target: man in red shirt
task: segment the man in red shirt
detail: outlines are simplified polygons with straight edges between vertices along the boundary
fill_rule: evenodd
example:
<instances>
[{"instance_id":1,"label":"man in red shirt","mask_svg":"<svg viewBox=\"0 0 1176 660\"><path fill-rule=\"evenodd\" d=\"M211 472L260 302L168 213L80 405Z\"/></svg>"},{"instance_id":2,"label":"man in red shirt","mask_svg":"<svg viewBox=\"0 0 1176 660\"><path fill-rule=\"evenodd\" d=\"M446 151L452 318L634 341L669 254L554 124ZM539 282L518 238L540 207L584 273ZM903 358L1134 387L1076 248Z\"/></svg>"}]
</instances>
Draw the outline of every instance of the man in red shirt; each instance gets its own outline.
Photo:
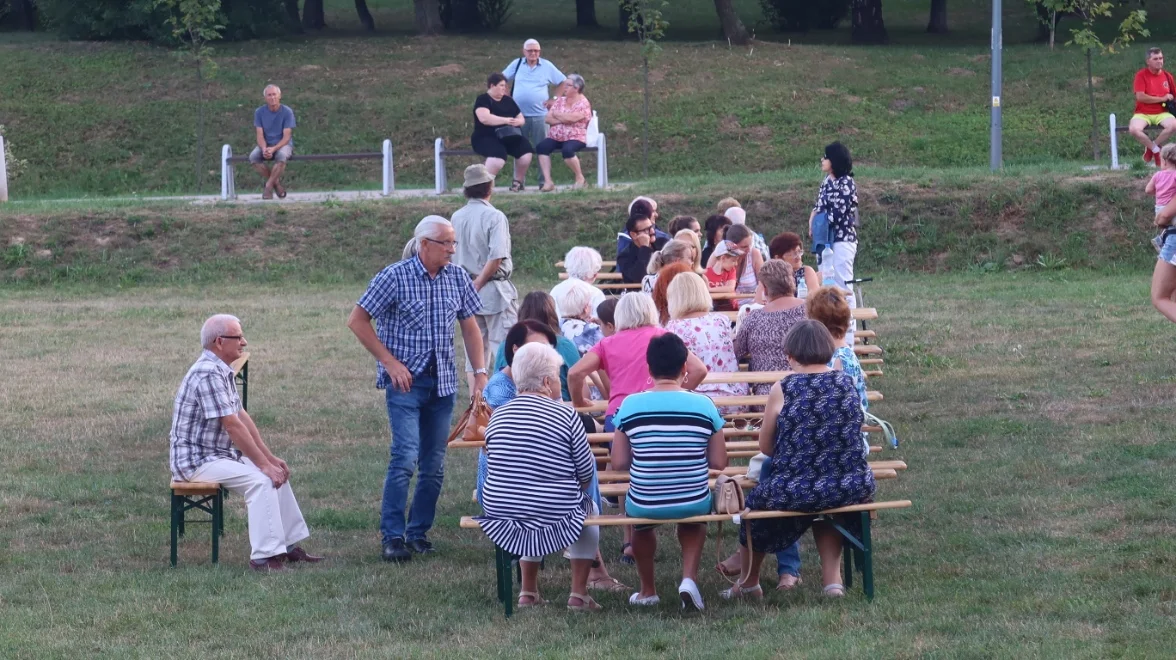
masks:
<instances>
[{"instance_id":1,"label":"man in red shirt","mask_svg":"<svg viewBox=\"0 0 1176 660\"><path fill-rule=\"evenodd\" d=\"M1165 103L1174 99L1176 84L1171 73L1163 70L1164 58L1160 48L1151 48L1147 51L1146 67L1137 72L1133 86L1136 101L1135 113L1129 123L1129 133L1145 146L1144 161L1158 163L1160 148L1176 130L1176 117L1165 109ZM1143 132L1147 126L1159 126L1163 129L1154 142Z\"/></svg>"}]
</instances>

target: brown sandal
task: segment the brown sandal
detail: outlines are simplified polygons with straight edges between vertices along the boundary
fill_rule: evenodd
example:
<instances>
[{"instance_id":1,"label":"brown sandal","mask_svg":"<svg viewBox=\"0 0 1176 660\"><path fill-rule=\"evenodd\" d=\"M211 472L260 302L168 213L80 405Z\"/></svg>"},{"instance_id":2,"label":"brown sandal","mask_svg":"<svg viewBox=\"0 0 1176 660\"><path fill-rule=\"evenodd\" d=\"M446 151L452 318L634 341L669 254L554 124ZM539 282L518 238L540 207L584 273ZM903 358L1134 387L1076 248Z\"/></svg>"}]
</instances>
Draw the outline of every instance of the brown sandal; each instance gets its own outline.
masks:
<instances>
[{"instance_id":1,"label":"brown sandal","mask_svg":"<svg viewBox=\"0 0 1176 660\"><path fill-rule=\"evenodd\" d=\"M509 190L512 192L520 192L524 190L525 186L523 182L518 180L513 180Z\"/></svg>"},{"instance_id":2,"label":"brown sandal","mask_svg":"<svg viewBox=\"0 0 1176 660\"><path fill-rule=\"evenodd\" d=\"M578 594L574 592L570 594L567 609L571 611L588 612L596 612L600 611L604 608L588 595ZM582 603L579 605L574 605L569 602L573 599L578 599Z\"/></svg>"},{"instance_id":3,"label":"brown sandal","mask_svg":"<svg viewBox=\"0 0 1176 660\"><path fill-rule=\"evenodd\" d=\"M594 580L588 580L587 585L588 589L593 591L614 592L624 592L629 591L629 587L619 582L619 580L611 576L607 578L598 578Z\"/></svg>"}]
</instances>

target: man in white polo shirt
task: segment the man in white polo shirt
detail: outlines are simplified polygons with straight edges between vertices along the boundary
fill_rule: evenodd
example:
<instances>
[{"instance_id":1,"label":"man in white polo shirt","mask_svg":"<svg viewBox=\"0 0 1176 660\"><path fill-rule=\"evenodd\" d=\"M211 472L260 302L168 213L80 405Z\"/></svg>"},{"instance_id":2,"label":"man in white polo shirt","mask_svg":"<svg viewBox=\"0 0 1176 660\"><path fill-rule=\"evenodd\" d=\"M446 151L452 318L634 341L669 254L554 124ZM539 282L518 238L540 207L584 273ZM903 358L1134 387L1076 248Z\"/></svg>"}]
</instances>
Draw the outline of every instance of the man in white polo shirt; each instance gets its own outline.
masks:
<instances>
[{"instance_id":1,"label":"man in white polo shirt","mask_svg":"<svg viewBox=\"0 0 1176 660\"><path fill-rule=\"evenodd\" d=\"M512 86L510 95L522 111L525 121L522 132L534 146L540 143L548 135L545 119L551 100L549 93L550 86L556 86L555 96L562 95L565 76L553 63L540 57L541 49L539 42L534 39L528 39L523 45L523 56L511 61L502 72ZM544 183L540 170L539 177L540 186Z\"/></svg>"}]
</instances>

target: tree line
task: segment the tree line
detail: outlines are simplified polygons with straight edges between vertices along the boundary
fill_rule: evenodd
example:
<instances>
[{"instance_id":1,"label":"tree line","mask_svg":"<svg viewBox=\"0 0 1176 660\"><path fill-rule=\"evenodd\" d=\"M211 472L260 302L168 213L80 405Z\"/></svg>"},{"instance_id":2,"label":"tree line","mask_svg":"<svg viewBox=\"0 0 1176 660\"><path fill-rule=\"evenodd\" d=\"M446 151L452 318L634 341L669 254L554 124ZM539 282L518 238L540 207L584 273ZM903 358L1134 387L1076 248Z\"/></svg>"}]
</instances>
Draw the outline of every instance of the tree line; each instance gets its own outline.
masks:
<instances>
[{"instance_id":1,"label":"tree line","mask_svg":"<svg viewBox=\"0 0 1176 660\"><path fill-rule=\"evenodd\" d=\"M0 25L11 29L52 31L67 39L144 39L165 43L175 38L166 25L167 12L161 10L159 0L0 0ZM854 43L886 43L887 33L882 14L882 0L759 0L765 17L777 31L803 31L811 29L831 29L849 20ZM218 9L225 38L240 40L286 33L302 33L327 28L323 0L201 0ZM413 21L416 32L423 35L495 31L511 17L513 0L413 0ZM733 44L748 44L752 38L731 0L713 0L719 31ZM567 5L569 12L574 11L577 27L600 28L595 0L572 0ZM948 33L947 0L929 0L928 33ZM619 0L616 18L619 36L629 35L631 10L625 0ZM375 31L376 22L365 0L354 0L356 15L366 30Z\"/></svg>"}]
</instances>

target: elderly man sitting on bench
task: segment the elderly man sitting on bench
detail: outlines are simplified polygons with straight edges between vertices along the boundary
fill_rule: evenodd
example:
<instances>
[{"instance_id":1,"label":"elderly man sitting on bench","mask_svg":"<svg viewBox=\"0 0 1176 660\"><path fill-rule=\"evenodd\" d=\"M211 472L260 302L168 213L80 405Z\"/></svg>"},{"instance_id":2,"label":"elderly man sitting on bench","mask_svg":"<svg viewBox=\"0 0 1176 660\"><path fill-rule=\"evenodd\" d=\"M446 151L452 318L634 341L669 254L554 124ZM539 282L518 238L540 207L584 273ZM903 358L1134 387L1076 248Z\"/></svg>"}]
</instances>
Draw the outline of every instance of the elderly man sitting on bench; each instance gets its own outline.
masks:
<instances>
[{"instance_id":1,"label":"elderly man sitting on bench","mask_svg":"<svg viewBox=\"0 0 1176 660\"><path fill-rule=\"evenodd\" d=\"M201 329L202 354L185 375L175 398L170 443L170 468L175 481L213 482L244 496L248 513L248 528L252 550L250 568L262 572L286 570L286 562L318 562L324 558L311 555L296 544L310 535L289 483L290 472L286 463L274 455L262 440L254 422L242 406L230 364L242 356L247 345L239 320L232 315L220 314L208 318Z\"/></svg>"},{"instance_id":2,"label":"elderly man sitting on bench","mask_svg":"<svg viewBox=\"0 0 1176 660\"><path fill-rule=\"evenodd\" d=\"M279 198L286 198L286 191L281 182L286 165L293 152L292 129L296 126L295 117L292 109L281 103L281 91L279 87L271 84L266 87L263 93L266 103L255 110L254 121L257 145L249 155L249 161L263 178L264 184L263 199L272 199L275 190ZM272 167L265 163L271 161Z\"/></svg>"}]
</instances>

